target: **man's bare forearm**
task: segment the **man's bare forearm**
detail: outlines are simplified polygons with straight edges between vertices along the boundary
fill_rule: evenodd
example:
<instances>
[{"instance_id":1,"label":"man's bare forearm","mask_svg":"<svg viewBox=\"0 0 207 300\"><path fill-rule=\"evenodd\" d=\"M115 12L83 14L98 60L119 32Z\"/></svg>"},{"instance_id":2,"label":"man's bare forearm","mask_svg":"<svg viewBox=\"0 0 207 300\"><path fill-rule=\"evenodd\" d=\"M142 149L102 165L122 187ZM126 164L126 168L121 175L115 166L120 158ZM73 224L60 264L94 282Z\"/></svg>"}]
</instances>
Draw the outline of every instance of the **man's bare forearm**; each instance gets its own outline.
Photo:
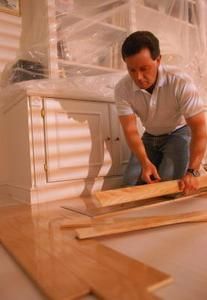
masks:
<instances>
[{"instance_id":1,"label":"man's bare forearm","mask_svg":"<svg viewBox=\"0 0 207 300\"><path fill-rule=\"evenodd\" d=\"M203 158L205 154L207 142L207 136L206 129L203 129L203 131L201 127L201 131L199 133L193 134L192 133L192 137L190 147L190 155L189 168L195 169L199 169Z\"/></svg>"},{"instance_id":2,"label":"man's bare forearm","mask_svg":"<svg viewBox=\"0 0 207 300\"><path fill-rule=\"evenodd\" d=\"M137 126L136 116L133 114L131 115L125 116L121 116L119 117L127 142L132 152L133 152L140 162L142 166L145 166L149 161L148 157L146 153L144 145L141 139L138 131Z\"/></svg>"},{"instance_id":3,"label":"man's bare forearm","mask_svg":"<svg viewBox=\"0 0 207 300\"><path fill-rule=\"evenodd\" d=\"M188 167L194 169L199 169L203 158L205 154L207 143L207 127L205 113L203 112L187 120L187 124L190 126L191 132L190 156L189 165Z\"/></svg>"},{"instance_id":4,"label":"man's bare forearm","mask_svg":"<svg viewBox=\"0 0 207 300\"><path fill-rule=\"evenodd\" d=\"M149 162L149 159L146 153L146 151L143 143L137 131L135 130L134 130L129 133L125 133L126 139L129 146L132 151L136 156L139 160L142 166Z\"/></svg>"}]
</instances>

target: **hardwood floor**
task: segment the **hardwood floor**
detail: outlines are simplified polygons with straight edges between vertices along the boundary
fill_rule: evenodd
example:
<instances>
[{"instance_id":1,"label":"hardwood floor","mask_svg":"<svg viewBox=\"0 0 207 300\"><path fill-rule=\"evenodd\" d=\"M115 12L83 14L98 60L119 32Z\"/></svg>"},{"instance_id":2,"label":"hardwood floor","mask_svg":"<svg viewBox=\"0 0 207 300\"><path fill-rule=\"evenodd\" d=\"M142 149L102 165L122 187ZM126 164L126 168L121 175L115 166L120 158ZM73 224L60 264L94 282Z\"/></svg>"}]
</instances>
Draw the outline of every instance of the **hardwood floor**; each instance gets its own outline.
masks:
<instances>
[{"instance_id":1,"label":"hardwood floor","mask_svg":"<svg viewBox=\"0 0 207 300\"><path fill-rule=\"evenodd\" d=\"M133 299L150 300L154 299L181 300L207 300L207 294L205 286L207 270L206 255L206 239L207 229L206 224L182 224L131 233L127 233L113 237L102 238L79 241L75 238L74 228L62 230L61 226L67 223L91 221L102 222L114 220L166 215L181 213L187 213L200 210L207 210L207 195L204 193L194 197L166 200L160 198L148 205L130 208L125 211L102 214L98 216L92 217L62 208L71 206L80 208L83 199L64 200L30 206L9 200L5 206L5 199L0 208L0 239L7 250L47 297L45 298L63 300L74 299L85 300L94 299L125 300Z\"/></svg>"},{"instance_id":2,"label":"hardwood floor","mask_svg":"<svg viewBox=\"0 0 207 300\"><path fill-rule=\"evenodd\" d=\"M93 294L99 298L112 300L138 299L149 300L158 298L148 293L148 287L159 287L167 284L171 282L171 277L165 273L161 272L105 246L94 240L83 242L76 240L74 230L61 230L60 225L69 220L83 219L89 218L60 207L68 201L64 200L50 203L30 206L13 202L7 206L3 205L0 209L0 234L1 242L8 251L49 299L78 299Z\"/></svg>"},{"instance_id":3,"label":"hardwood floor","mask_svg":"<svg viewBox=\"0 0 207 300\"><path fill-rule=\"evenodd\" d=\"M22 270L14 260L0 244L0 266L1 264L0 271L0 298L3 300L47 300L39 290ZM10 287L12 283L12 288Z\"/></svg>"}]
</instances>

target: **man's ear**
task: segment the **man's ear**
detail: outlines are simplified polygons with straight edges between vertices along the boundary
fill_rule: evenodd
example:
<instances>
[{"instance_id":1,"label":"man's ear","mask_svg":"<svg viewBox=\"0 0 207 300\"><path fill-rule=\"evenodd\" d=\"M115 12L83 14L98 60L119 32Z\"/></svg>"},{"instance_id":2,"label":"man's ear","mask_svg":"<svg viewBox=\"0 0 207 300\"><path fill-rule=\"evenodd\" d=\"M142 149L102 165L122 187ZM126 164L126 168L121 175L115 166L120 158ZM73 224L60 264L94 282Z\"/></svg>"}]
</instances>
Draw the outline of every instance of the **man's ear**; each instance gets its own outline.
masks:
<instances>
[{"instance_id":1,"label":"man's ear","mask_svg":"<svg viewBox=\"0 0 207 300\"><path fill-rule=\"evenodd\" d=\"M161 55L160 55L156 58L158 65L159 65L161 61Z\"/></svg>"}]
</instances>

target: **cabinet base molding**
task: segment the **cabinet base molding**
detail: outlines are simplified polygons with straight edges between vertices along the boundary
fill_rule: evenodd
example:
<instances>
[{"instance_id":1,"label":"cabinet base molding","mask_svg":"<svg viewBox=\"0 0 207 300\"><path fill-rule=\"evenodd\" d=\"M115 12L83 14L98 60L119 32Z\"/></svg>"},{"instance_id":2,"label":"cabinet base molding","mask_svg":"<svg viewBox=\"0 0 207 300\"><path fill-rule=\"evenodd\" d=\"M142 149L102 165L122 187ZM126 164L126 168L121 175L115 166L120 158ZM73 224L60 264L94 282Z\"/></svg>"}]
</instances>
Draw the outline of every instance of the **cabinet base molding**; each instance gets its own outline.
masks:
<instances>
[{"instance_id":1,"label":"cabinet base molding","mask_svg":"<svg viewBox=\"0 0 207 300\"><path fill-rule=\"evenodd\" d=\"M112 189L121 186L122 176L114 176L112 177L106 177L108 178L99 177L93 180L81 180L67 181L52 183L47 183L41 186L31 188L29 187L16 186L8 184L5 188L5 191L8 196L14 200L30 204L42 203L44 202L60 200L65 199L69 199L75 197L92 195L91 194L102 189Z\"/></svg>"}]
</instances>

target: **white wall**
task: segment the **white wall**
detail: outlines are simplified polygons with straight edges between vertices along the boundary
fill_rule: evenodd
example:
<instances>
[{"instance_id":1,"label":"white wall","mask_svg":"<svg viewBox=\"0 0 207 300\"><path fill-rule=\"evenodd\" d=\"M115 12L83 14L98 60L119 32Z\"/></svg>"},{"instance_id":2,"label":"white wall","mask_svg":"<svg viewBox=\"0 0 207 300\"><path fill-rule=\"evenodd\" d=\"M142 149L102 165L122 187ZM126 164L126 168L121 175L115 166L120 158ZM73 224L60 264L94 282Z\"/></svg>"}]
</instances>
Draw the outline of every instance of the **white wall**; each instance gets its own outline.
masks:
<instances>
[{"instance_id":1,"label":"white wall","mask_svg":"<svg viewBox=\"0 0 207 300\"><path fill-rule=\"evenodd\" d=\"M6 145L4 132L3 123L3 116L1 110L0 113L0 139L1 143L0 150L0 185L5 182L8 174L7 173L7 169L6 164L7 160L6 155Z\"/></svg>"},{"instance_id":2,"label":"white wall","mask_svg":"<svg viewBox=\"0 0 207 300\"><path fill-rule=\"evenodd\" d=\"M0 12L0 72L2 71L6 63L10 62L11 61L15 58L17 50L19 46L20 33L21 27L21 18L19 17Z\"/></svg>"},{"instance_id":3,"label":"white wall","mask_svg":"<svg viewBox=\"0 0 207 300\"><path fill-rule=\"evenodd\" d=\"M20 33L21 27L21 17L19 17L4 13L0 12L0 76L5 64L14 60L16 56L17 50L19 46ZM5 141L6 137L5 130L3 127L3 118L2 109L1 94L0 96L0 184L5 183L7 178L6 153Z\"/></svg>"}]
</instances>

